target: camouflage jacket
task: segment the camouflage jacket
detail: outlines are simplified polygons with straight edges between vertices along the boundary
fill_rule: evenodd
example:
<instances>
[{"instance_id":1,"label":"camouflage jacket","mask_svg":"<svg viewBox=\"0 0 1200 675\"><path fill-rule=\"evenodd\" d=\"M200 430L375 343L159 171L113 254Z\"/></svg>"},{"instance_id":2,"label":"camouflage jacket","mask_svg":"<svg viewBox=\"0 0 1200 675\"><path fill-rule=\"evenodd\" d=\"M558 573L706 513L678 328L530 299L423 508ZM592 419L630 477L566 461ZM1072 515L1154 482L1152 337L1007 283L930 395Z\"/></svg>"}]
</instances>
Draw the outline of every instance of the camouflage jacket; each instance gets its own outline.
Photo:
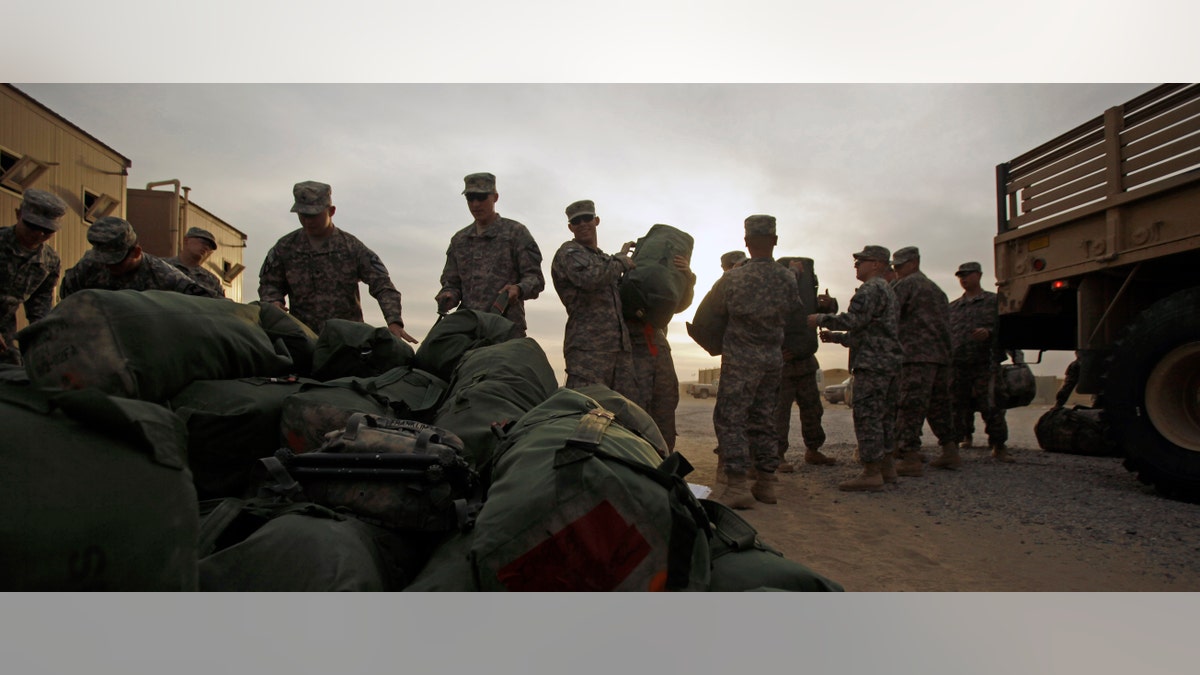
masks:
<instances>
[{"instance_id":1,"label":"camouflage jacket","mask_svg":"<svg viewBox=\"0 0 1200 675\"><path fill-rule=\"evenodd\" d=\"M893 372L898 370L902 361L902 350L898 337L899 312L895 295L888 283L880 277L875 277L863 283L855 292L850 301L847 311L839 314L819 314L818 326L846 333L833 333L831 341L845 344L849 349L849 367L852 372L857 369Z\"/></svg>"},{"instance_id":2,"label":"camouflage jacket","mask_svg":"<svg viewBox=\"0 0 1200 675\"><path fill-rule=\"evenodd\" d=\"M500 291L505 285L514 284L520 288L519 298L509 305L504 315L511 320L523 331L527 327L523 301L535 299L546 286L541 269L542 255L532 236L522 223L498 216L482 233L477 233L474 222L453 235L446 252L446 261L440 280L441 292L450 291L461 308L488 312Z\"/></svg>"},{"instance_id":3,"label":"camouflage jacket","mask_svg":"<svg viewBox=\"0 0 1200 675\"><path fill-rule=\"evenodd\" d=\"M951 344L948 298L939 286L919 270L891 283L899 308L899 337L903 352L903 363L925 363L950 364Z\"/></svg>"},{"instance_id":4,"label":"camouflage jacket","mask_svg":"<svg viewBox=\"0 0 1200 675\"><path fill-rule=\"evenodd\" d=\"M120 277L113 276L106 265L95 260L88 252L84 255L76 265L65 272L59 292L60 300L79 290L88 289L120 290L129 289L141 291L146 290L165 290L206 297L218 297L211 291L198 284L159 257L144 252L141 263L136 270Z\"/></svg>"},{"instance_id":5,"label":"camouflage jacket","mask_svg":"<svg viewBox=\"0 0 1200 675\"><path fill-rule=\"evenodd\" d=\"M216 275L200 266L196 267L189 267L183 263L178 256L164 259L164 260L189 277L198 284L210 290L217 296L222 298L226 296L222 282Z\"/></svg>"},{"instance_id":6,"label":"camouflage jacket","mask_svg":"<svg viewBox=\"0 0 1200 675\"><path fill-rule=\"evenodd\" d=\"M728 320L722 344L722 363L768 367L783 367L782 347L787 316L802 307L795 274L774 262L770 257L750 258L745 264L726 273L722 286L724 298L722 305Z\"/></svg>"},{"instance_id":7,"label":"camouflage jacket","mask_svg":"<svg viewBox=\"0 0 1200 675\"><path fill-rule=\"evenodd\" d=\"M367 283L369 294L377 300L387 323L396 323L403 327L401 294L393 285L386 267L377 254L352 235L335 227L320 247L315 249L302 228L282 236L268 252L260 270L259 297L262 302L283 302L286 296L291 314L319 334L326 321L333 318L363 322L359 282Z\"/></svg>"},{"instance_id":8,"label":"camouflage jacket","mask_svg":"<svg viewBox=\"0 0 1200 675\"><path fill-rule=\"evenodd\" d=\"M997 360L997 344L998 302L996 294L988 291L983 291L974 297L969 297L965 294L949 304L953 362L981 365L1004 360L1004 356L1001 351ZM991 339L982 342L971 340L969 336L975 328L985 328L991 332Z\"/></svg>"},{"instance_id":9,"label":"camouflage jacket","mask_svg":"<svg viewBox=\"0 0 1200 675\"><path fill-rule=\"evenodd\" d=\"M26 251L16 241L15 225L0 229L0 334L10 346L16 329L16 310L24 304L26 319L31 323L44 317L52 308L54 289L58 282L61 269L60 258L56 251L44 243L35 251Z\"/></svg>"},{"instance_id":10,"label":"camouflage jacket","mask_svg":"<svg viewBox=\"0 0 1200 675\"><path fill-rule=\"evenodd\" d=\"M629 267L628 258L607 254L598 249L590 248L574 240L569 240L560 247L552 260L551 271L553 285L568 314L564 340L564 350L578 349L602 351L630 351L630 340L622 319L622 308L618 284L620 277Z\"/></svg>"}]
</instances>

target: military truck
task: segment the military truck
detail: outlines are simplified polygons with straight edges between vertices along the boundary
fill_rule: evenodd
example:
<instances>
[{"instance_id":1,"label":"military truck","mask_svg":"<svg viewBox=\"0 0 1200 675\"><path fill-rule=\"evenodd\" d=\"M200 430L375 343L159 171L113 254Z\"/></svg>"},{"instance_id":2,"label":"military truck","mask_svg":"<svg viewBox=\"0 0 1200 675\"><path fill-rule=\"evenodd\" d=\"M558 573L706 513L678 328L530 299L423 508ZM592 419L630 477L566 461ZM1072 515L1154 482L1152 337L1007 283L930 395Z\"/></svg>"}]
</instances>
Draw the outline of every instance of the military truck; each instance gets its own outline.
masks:
<instances>
[{"instance_id":1,"label":"military truck","mask_svg":"<svg viewBox=\"0 0 1200 675\"><path fill-rule=\"evenodd\" d=\"M997 167L998 232L993 241L999 305L999 340L1005 349L1078 350L1081 368L1078 392L1094 395L1129 470L1164 496L1200 502L1200 84L1162 84Z\"/></svg>"},{"instance_id":2,"label":"military truck","mask_svg":"<svg viewBox=\"0 0 1200 675\"><path fill-rule=\"evenodd\" d=\"M719 385L719 381L715 380L710 383L691 383L686 386L686 392L693 397L703 399L716 396L717 390Z\"/></svg>"}]
</instances>

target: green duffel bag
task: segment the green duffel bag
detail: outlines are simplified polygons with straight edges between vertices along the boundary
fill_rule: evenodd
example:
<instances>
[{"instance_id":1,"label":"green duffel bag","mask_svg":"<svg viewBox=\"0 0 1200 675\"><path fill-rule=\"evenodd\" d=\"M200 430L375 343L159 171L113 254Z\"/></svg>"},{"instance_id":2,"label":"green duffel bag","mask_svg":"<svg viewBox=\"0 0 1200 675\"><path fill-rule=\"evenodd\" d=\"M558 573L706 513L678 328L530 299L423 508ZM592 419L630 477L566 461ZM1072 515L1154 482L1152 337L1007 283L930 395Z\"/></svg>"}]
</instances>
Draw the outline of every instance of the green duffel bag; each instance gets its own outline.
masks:
<instances>
[{"instance_id":1,"label":"green duffel bag","mask_svg":"<svg viewBox=\"0 0 1200 675\"><path fill-rule=\"evenodd\" d=\"M656 423L648 413L634 402L603 384L597 383L576 388L578 392L595 400L601 407L614 413L616 422L626 429L641 437L653 446L662 459L671 453Z\"/></svg>"},{"instance_id":2,"label":"green duffel bag","mask_svg":"<svg viewBox=\"0 0 1200 675\"><path fill-rule=\"evenodd\" d=\"M556 376L544 352L534 339L526 337L470 350L462 357L451 379L448 392L432 423L450 430L464 441L467 461L485 475L495 448L499 444L500 432L550 396L558 387Z\"/></svg>"},{"instance_id":3,"label":"green duffel bag","mask_svg":"<svg viewBox=\"0 0 1200 675\"><path fill-rule=\"evenodd\" d=\"M720 277L698 305L691 322L686 322L685 327L690 337L701 347L712 356L721 356L723 349L723 339L726 328L728 317L724 304L724 287L725 277Z\"/></svg>"},{"instance_id":4,"label":"green duffel bag","mask_svg":"<svg viewBox=\"0 0 1200 675\"><path fill-rule=\"evenodd\" d=\"M371 377L380 375L394 368L411 365L415 352L410 345L393 335L387 327L375 327L365 323L331 318L326 323L316 343L313 359L312 378L322 381L349 377Z\"/></svg>"},{"instance_id":5,"label":"green duffel bag","mask_svg":"<svg viewBox=\"0 0 1200 675\"><path fill-rule=\"evenodd\" d=\"M325 382L311 382L303 384L298 392L285 398L280 423L284 446L296 453L312 452L324 443L326 434L344 428L347 420L354 413L359 412L431 423L448 387L445 381L429 373L409 367L399 367L373 378L342 378Z\"/></svg>"},{"instance_id":6,"label":"green duffel bag","mask_svg":"<svg viewBox=\"0 0 1200 675\"><path fill-rule=\"evenodd\" d=\"M842 586L797 562L786 559L783 554L762 541L755 529L733 510L715 501L704 499L700 501L712 524L711 555L711 579L708 590L715 592L736 592L766 589L788 591L845 591Z\"/></svg>"},{"instance_id":7,"label":"green duffel bag","mask_svg":"<svg viewBox=\"0 0 1200 675\"><path fill-rule=\"evenodd\" d=\"M57 304L47 316L19 332L27 372L35 386L74 389L94 387L112 395L163 403L193 381L233 379L256 376L286 376L294 369L290 356L279 354L259 323L260 307L225 300L193 296L167 291L102 290L88 289L72 294Z\"/></svg>"},{"instance_id":8,"label":"green duffel bag","mask_svg":"<svg viewBox=\"0 0 1200 675\"><path fill-rule=\"evenodd\" d=\"M260 458L271 456L282 444L281 421L284 402L288 396L299 392L304 384L316 381L290 377L286 378L246 378L235 380L204 380L193 383L171 399L170 406L187 426L188 461L199 498L203 500L224 497L244 497L252 495L252 474Z\"/></svg>"},{"instance_id":9,"label":"green duffel bag","mask_svg":"<svg viewBox=\"0 0 1200 675\"><path fill-rule=\"evenodd\" d=\"M424 535L398 533L361 521L348 514L310 503L263 498L250 500L230 499L201 502L202 519L199 540L199 588L203 591L315 591L399 591L409 584L428 559L434 540Z\"/></svg>"},{"instance_id":10,"label":"green duffel bag","mask_svg":"<svg viewBox=\"0 0 1200 675\"><path fill-rule=\"evenodd\" d=\"M30 379L23 365L0 363L0 384L21 385L30 385Z\"/></svg>"},{"instance_id":11,"label":"green duffel bag","mask_svg":"<svg viewBox=\"0 0 1200 675\"><path fill-rule=\"evenodd\" d=\"M685 298L689 297L693 290L694 279L675 267L673 261L674 256L679 255L690 259L694 242L692 236L670 225L654 224L646 235L637 241L631 257L637 266L623 275L619 285L624 317L634 319L639 319L660 329L665 329Z\"/></svg>"},{"instance_id":12,"label":"green duffel bag","mask_svg":"<svg viewBox=\"0 0 1200 675\"><path fill-rule=\"evenodd\" d=\"M154 403L111 397L95 389L58 392L0 384L0 417L5 419L0 448L0 591L168 591L197 590L196 541L198 522L196 494L186 462L184 425L174 413Z\"/></svg>"},{"instance_id":13,"label":"green duffel bag","mask_svg":"<svg viewBox=\"0 0 1200 675\"><path fill-rule=\"evenodd\" d=\"M445 380L450 379L461 358L470 350L501 343L509 339L514 326L513 322L499 314L460 309L439 319L418 347L413 358L414 367L427 371Z\"/></svg>"},{"instance_id":14,"label":"green duffel bag","mask_svg":"<svg viewBox=\"0 0 1200 675\"><path fill-rule=\"evenodd\" d=\"M474 529L464 531L457 531L449 534L435 544L429 559L416 576L412 583L402 590L409 592L432 592L436 591L467 592L478 590L470 558L470 551L474 538Z\"/></svg>"},{"instance_id":15,"label":"green duffel bag","mask_svg":"<svg viewBox=\"0 0 1200 675\"><path fill-rule=\"evenodd\" d=\"M614 422L614 415L586 396L569 389L560 389L542 404L531 410L511 429L504 444L497 450L492 482L475 525L470 557L479 590L546 591L596 591L703 590L709 586L708 519L683 478L692 468L678 452L661 461L652 445Z\"/></svg>"},{"instance_id":16,"label":"green duffel bag","mask_svg":"<svg viewBox=\"0 0 1200 675\"><path fill-rule=\"evenodd\" d=\"M1044 451L1087 456L1110 457L1121 457L1122 452L1104 419L1101 409L1079 405L1071 407L1051 408L1036 421L1034 430L1039 445Z\"/></svg>"},{"instance_id":17,"label":"green duffel bag","mask_svg":"<svg viewBox=\"0 0 1200 675\"><path fill-rule=\"evenodd\" d=\"M789 314L785 326L784 349L788 350L794 359L806 359L815 354L819 346L817 329L808 327L807 322L808 315L816 311L818 290L817 286L818 282L813 269L814 261L809 257L784 257L776 259L780 264L787 268L795 259L803 263L804 271L800 273L798 280L799 293L803 304L803 310Z\"/></svg>"},{"instance_id":18,"label":"green duffel bag","mask_svg":"<svg viewBox=\"0 0 1200 675\"><path fill-rule=\"evenodd\" d=\"M313 357L318 337L312 329L288 312L268 302L253 301L247 304L258 306L260 325L274 345L282 345L292 359L293 365L293 374L307 378L312 373Z\"/></svg>"}]
</instances>

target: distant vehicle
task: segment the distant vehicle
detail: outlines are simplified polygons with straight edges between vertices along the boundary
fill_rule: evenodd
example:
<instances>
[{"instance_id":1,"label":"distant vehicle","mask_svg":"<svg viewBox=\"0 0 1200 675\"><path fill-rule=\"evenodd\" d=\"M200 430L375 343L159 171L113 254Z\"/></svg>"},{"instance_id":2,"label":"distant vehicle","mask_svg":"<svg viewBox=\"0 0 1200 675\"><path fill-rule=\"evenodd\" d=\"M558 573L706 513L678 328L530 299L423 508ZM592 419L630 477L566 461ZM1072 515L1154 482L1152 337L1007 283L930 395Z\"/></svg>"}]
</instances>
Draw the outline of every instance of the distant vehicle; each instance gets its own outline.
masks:
<instances>
[{"instance_id":1,"label":"distant vehicle","mask_svg":"<svg viewBox=\"0 0 1200 675\"><path fill-rule=\"evenodd\" d=\"M852 400L852 376L840 383L827 386L824 390L824 395L827 401L832 404L841 403L849 405Z\"/></svg>"},{"instance_id":2,"label":"distant vehicle","mask_svg":"<svg viewBox=\"0 0 1200 675\"><path fill-rule=\"evenodd\" d=\"M719 380L709 383L693 383L687 385L686 390L688 394L696 398L705 399L711 396L716 396Z\"/></svg>"}]
</instances>

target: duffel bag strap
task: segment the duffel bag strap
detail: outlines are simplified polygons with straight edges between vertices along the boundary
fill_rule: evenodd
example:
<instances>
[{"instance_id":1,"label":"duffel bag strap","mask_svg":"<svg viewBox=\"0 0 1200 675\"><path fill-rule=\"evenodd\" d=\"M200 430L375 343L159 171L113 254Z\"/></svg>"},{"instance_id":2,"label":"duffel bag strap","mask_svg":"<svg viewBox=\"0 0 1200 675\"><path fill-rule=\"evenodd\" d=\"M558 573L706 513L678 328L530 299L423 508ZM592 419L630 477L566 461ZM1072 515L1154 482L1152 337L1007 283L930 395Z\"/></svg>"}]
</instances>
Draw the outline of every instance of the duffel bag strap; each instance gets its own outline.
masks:
<instances>
[{"instance_id":1,"label":"duffel bag strap","mask_svg":"<svg viewBox=\"0 0 1200 675\"><path fill-rule=\"evenodd\" d=\"M274 480L275 484L264 484L260 489L260 496L271 496L288 499L302 495L303 490L299 483L290 475L281 461L275 456L270 456L259 460Z\"/></svg>"}]
</instances>

